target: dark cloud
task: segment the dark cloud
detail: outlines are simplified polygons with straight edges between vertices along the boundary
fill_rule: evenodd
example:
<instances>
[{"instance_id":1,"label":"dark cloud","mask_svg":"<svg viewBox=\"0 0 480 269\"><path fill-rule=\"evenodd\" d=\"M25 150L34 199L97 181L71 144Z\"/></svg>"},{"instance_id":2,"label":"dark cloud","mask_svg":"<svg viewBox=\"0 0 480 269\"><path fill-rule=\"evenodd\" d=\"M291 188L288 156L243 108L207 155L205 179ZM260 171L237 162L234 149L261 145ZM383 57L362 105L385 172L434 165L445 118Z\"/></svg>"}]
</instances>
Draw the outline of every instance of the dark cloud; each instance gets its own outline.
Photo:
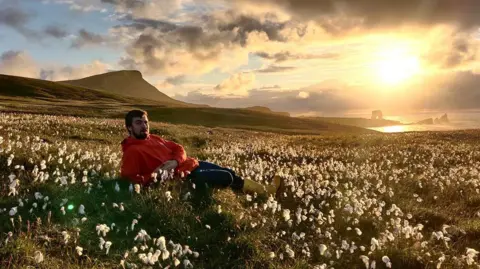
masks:
<instances>
[{"instance_id":1,"label":"dark cloud","mask_svg":"<svg viewBox=\"0 0 480 269\"><path fill-rule=\"evenodd\" d=\"M411 108L416 109L427 109L449 111L461 109L480 109L480 74L470 72L456 72L447 77L430 77L428 83L422 83L423 87L429 85L427 89L408 89L409 97L404 94L387 96L378 99L378 92L365 89L340 87L330 87L324 84L320 84L294 90L282 90L277 86L259 88L250 90L245 97L222 96L203 93L199 90L190 92L186 95L177 94L174 98L187 102L212 105L213 106L228 107L266 106L275 111L286 111L292 113L304 113L311 112L332 113L358 109L368 109L372 107L381 107L395 109Z\"/></svg>"},{"instance_id":2,"label":"dark cloud","mask_svg":"<svg viewBox=\"0 0 480 269\"><path fill-rule=\"evenodd\" d=\"M480 108L480 93L479 89L480 81L480 75L469 71L470 72L457 72L452 78L446 79L436 85L434 89L429 90L425 97L420 100L418 106L423 105L424 107L438 109L476 109Z\"/></svg>"},{"instance_id":3,"label":"dark cloud","mask_svg":"<svg viewBox=\"0 0 480 269\"><path fill-rule=\"evenodd\" d=\"M118 25L113 28L116 28L125 27L136 30L141 31L145 30L147 28L153 28L157 30L158 31L165 32L169 32L174 30L178 27L174 24L166 21L143 18L135 18L134 19L132 15L127 15L122 18L119 20L125 24L121 25Z\"/></svg>"},{"instance_id":4,"label":"dark cloud","mask_svg":"<svg viewBox=\"0 0 480 269\"><path fill-rule=\"evenodd\" d=\"M186 96L176 94L173 98L191 103L206 104L222 107L232 107L265 106L275 111L287 111L291 113L304 113L312 111L325 112L336 112L350 109L355 105L349 99L341 96L337 90L331 89L323 89L316 92L308 91L310 97L306 98L299 98L299 94L304 89L292 90L285 90L279 91L276 86L250 90L248 96L244 97L223 97L214 95L204 94L198 90L187 93Z\"/></svg>"},{"instance_id":5,"label":"dark cloud","mask_svg":"<svg viewBox=\"0 0 480 269\"><path fill-rule=\"evenodd\" d=\"M20 33L24 36L29 39L37 39L41 38L41 35L34 31L28 28L27 25L30 20L36 14L27 12L15 6L9 6L5 7L0 7L0 25L4 25L14 29Z\"/></svg>"},{"instance_id":6,"label":"dark cloud","mask_svg":"<svg viewBox=\"0 0 480 269\"><path fill-rule=\"evenodd\" d=\"M287 51L283 51L285 52L281 52L272 54L265 52L258 52L254 54L258 56L265 59L273 60L278 63L281 62L292 60L296 60L321 59L335 59L339 58L340 55L335 53L326 53L317 55L315 54L302 54L294 53Z\"/></svg>"},{"instance_id":7,"label":"dark cloud","mask_svg":"<svg viewBox=\"0 0 480 269\"><path fill-rule=\"evenodd\" d=\"M171 84L174 85L180 85L184 83L185 83L186 79L187 78L183 75L177 75L179 76L169 77L165 79L165 83Z\"/></svg>"},{"instance_id":8,"label":"dark cloud","mask_svg":"<svg viewBox=\"0 0 480 269\"><path fill-rule=\"evenodd\" d=\"M126 8L131 9L142 7L146 6L145 5L145 1L139 0L101 0L102 3L113 4L111 5L121 6Z\"/></svg>"},{"instance_id":9,"label":"dark cloud","mask_svg":"<svg viewBox=\"0 0 480 269\"><path fill-rule=\"evenodd\" d=\"M234 55L235 50L247 46L248 34L265 34L270 41L287 42L289 37L283 35L282 31L287 27L285 23L279 23L267 20L261 21L255 18L242 15L236 15L231 12L226 12L227 16L218 17L211 15L206 15L201 18L201 22L196 25L177 25L160 20L142 19L135 19L128 16L123 20L123 24L118 26L143 33L135 38L126 49L127 55L121 62L122 66L134 67L151 73L158 73L168 69L179 69L179 66L186 65L188 60L195 64L205 63L205 71L211 71L214 65L227 55ZM173 58L178 54L182 55L182 62Z\"/></svg>"},{"instance_id":10,"label":"dark cloud","mask_svg":"<svg viewBox=\"0 0 480 269\"><path fill-rule=\"evenodd\" d=\"M429 25L443 23L454 24L464 28L470 28L480 25L480 1L474 0L411 0L397 1L375 0L339 0L335 1L327 0L267 0L262 3L267 2L288 11L298 19L303 20L307 20L312 19L316 20L328 30L335 32L337 27L338 29L353 27L359 23L364 26L371 27L396 26L403 23L417 23ZM240 0L254 5L258 4L255 0ZM344 19L336 21L339 17Z\"/></svg>"},{"instance_id":11,"label":"dark cloud","mask_svg":"<svg viewBox=\"0 0 480 269\"><path fill-rule=\"evenodd\" d=\"M254 32L262 32L266 34L269 40L276 41L280 41L284 42L288 39L281 34L281 30L284 29L286 24L272 21L268 21L262 22L255 18L243 15L239 15L236 19L228 22L220 22L218 25L218 29L221 31L232 31L236 29L237 33L236 37L234 41L239 43L244 47L249 33Z\"/></svg>"},{"instance_id":12,"label":"dark cloud","mask_svg":"<svg viewBox=\"0 0 480 269\"><path fill-rule=\"evenodd\" d=\"M29 20L32 15L33 14L29 14L22 10L18 8L12 7L8 7L0 9L0 24L3 24L11 27L17 29L25 27Z\"/></svg>"},{"instance_id":13,"label":"dark cloud","mask_svg":"<svg viewBox=\"0 0 480 269\"><path fill-rule=\"evenodd\" d=\"M462 68L476 62L478 59L480 47L476 41L471 39L467 34L460 33L456 33L450 36L446 36L443 40L436 41L442 44L441 46L433 46L423 57L426 61L434 65L443 69L451 69Z\"/></svg>"},{"instance_id":14,"label":"dark cloud","mask_svg":"<svg viewBox=\"0 0 480 269\"><path fill-rule=\"evenodd\" d=\"M63 38L67 36L68 34L66 30L58 26L54 25L49 25L51 26L47 26L44 30L44 33L49 36L56 38Z\"/></svg>"},{"instance_id":15,"label":"dark cloud","mask_svg":"<svg viewBox=\"0 0 480 269\"><path fill-rule=\"evenodd\" d=\"M263 73L277 73L289 71L296 69L296 67L286 66L280 66L270 65L272 66L268 66L267 68L256 70L256 72Z\"/></svg>"},{"instance_id":16,"label":"dark cloud","mask_svg":"<svg viewBox=\"0 0 480 269\"><path fill-rule=\"evenodd\" d=\"M80 29L78 33L78 37L73 41L71 47L76 48L80 48L91 45L100 45L107 41L107 38L101 35L90 32L84 29Z\"/></svg>"}]
</instances>

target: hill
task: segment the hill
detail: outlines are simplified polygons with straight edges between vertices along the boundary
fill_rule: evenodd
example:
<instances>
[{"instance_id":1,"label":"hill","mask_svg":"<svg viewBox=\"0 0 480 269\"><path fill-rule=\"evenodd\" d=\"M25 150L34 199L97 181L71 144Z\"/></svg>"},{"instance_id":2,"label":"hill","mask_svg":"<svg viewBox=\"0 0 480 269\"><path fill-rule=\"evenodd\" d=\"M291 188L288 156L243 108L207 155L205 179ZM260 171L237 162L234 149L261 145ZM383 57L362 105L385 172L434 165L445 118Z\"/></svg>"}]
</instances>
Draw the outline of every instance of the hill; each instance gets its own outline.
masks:
<instances>
[{"instance_id":1,"label":"hill","mask_svg":"<svg viewBox=\"0 0 480 269\"><path fill-rule=\"evenodd\" d=\"M291 115L287 112L280 112L272 111L270 108L261 106L254 106L250 107L247 107L242 109L248 110L260 112L265 113L274 114L284 116L289 116Z\"/></svg>"},{"instance_id":2,"label":"hill","mask_svg":"<svg viewBox=\"0 0 480 269\"><path fill-rule=\"evenodd\" d=\"M112 93L157 101L170 105L183 106L205 106L203 105L198 105L190 104L173 99L161 92L156 88L145 80L144 80L142 75L139 71L129 70L125 70L123 71L116 71L92 76L76 80L60 81L60 83L65 84L89 88L103 90Z\"/></svg>"},{"instance_id":3,"label":"hill","mask_svg":"<svg viewBox=\"0 0 480 269\"><path fill-rule=\"evenodd\" d=\"M37 100L52 101L69 100L73 101L118 102L138 102L157 103L137 98L129 98L100 90L88 89L81 87L53 82L44 80L5 75L0 75L0 94L3 98L7 97L24 98L32 98Z\"/></svg>"},{"instance_id":4,"label":"hill","mask_svg":"<svg viewBox=\"0 0 480 269\"><path fill-rule=\"evenodd\" d=\"M389 120L383 119L376 119L356 118L331 117L299 117L328 123L332 123L351 126L366 128L377 127L383 127L387 126L402 125L402 123L398 121Z\"/></svg>"},{"instance_id":5,"label":"hill","mask_svg":"<svg viewBox=\"0 0 480 269\"><path fill-rule=\"evenodd\" d=\"M169 123L214 127L223 127L296 134L316 134L328 132L351 133L370 133L375 132L366 129L319 121L285 116L243 109L228 109L208 107L198 107L178 106L171 103L124 96L101 90L97 90L68 84L28 78L0 75L0 111L42 114L67 115L85 117L123 118L126 112L132 109L143 109L149 112L150 120Z\"/></svg>"}]
</instances>

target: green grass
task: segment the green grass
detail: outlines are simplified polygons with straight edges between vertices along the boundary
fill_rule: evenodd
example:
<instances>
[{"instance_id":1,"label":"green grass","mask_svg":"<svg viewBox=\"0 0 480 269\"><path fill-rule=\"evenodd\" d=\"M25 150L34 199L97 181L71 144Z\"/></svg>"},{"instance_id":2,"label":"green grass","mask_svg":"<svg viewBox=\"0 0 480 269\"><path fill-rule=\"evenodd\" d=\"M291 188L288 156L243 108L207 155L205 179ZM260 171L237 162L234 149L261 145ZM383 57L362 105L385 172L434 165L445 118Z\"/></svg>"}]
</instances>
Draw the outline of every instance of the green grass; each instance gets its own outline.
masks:
<instances>
[{"instance_id":1,"label":"green grass","mask_svg":"<svg viewBox=\"0 0 480 269\"><path fill-rule=\"evenodd\" d=\"M144 254L154 244L150 241L145 252L140 249L143 244L133 239L142 228L153 238L164 237L200 253L200 258L188 257L196 268L308 268L325 263L335 268L364 268L359 255L365 255L377 263L377 268L386 268L381 259L387 255L395 268L436 268L439 258L443 253L447 257L441 268L475 268L464 263L466 248L480 249L479 194L476 189L480 164L479 131L434 132L399 134L354 134L290 135L226 128L152 122L151 132L183 144L189 156L231 167L242 176L267 183L273 173L282 174L288 179L283 196L276 200L282 211L272 213L264 197L254 197L248 202L246 194L191 186L188 182L170 182L144 189L138 194L129 192L129 183L112 174L119 170L120 142L124 136L123 120L80 118L23 114L3 114L0 118L0 135L4 140L0 145L0 209L7 209L0 214L0 268L26 268L30 266L41 268L118 268L125 252L129 253L126 263L143 267L138 255L131 250L135 246ZM109 255L99 248L99 237L95 229L97 224L112 225L116 227L104 237L113 243ZM394 224L398 218L405 228L405 220L413 227L423 224L422 239L406 238ZM46 170L52 176L45 182L34 181L32 170L50 157ZM17 197L8 196L8 177L12 172L21 180ZM53 173L58 168L63 177L74 171L77 183L60 186ZM395 241L385 240L381 249L369 252L371 238L382 240L388 231L394 233ZM364 246L367 250L343 251L340 259L336 258L336 250L341 250L342 240L354 242L357 247ZM365 205L362 215L351 215L345 209L347 204L356 205L355 201ZM441 231L448 224L446 236L450 238L448 245L431 238L433 232ZM74 207L63 216L59 206L64 198ZM296 208L305 209L307 219L297 224ZM42 251L45 261L37 265L32 258L35 251ZM12 222L8 213L11 208L19 205L19 197L23 202ZM77 210L82 203L85 207L87 221L82 222ZM319 255L319 244L327 244L328 256ZM291 226L283 217L283 209L290 209ZM285 250L287 244L295 251L295 258L289 258ZM35 199L34 192L50 197L47 202ZM69 243L63 243L62 231L68 231L71 236ZM299 241L293 240L293 233L303 233L306 238ZM403 213L387 213L394 203ZM84 169L88 172L88 185L81 183ZM139 220L133 231L126 229L134 219ZM123 203L124 211L113 207L113 203ZM76 254L75 246L84 248L82 256ZM163 267L172 264L173 259L161 262ZM14 157L11 166L6 163L12 153ZM170 191L173 197L169 202L165 191ZM310 251L310 257L301 252L307 247ZM9 230L14 234L6 245ZM325 217L334 212L331 223ZM361 229L362 235L357 235L353 228ZM380 217L375 212L383 204ZM270 251L276 253L274 260L269 257ZM113 190L118 182L121 192ZM318 220L319 212L323 214L323 222ZM14 167L23 164L25 171ZM421 248L421 242L427 242L427 247ZM75 156L71 163L66 156ZM192 197L183 199L189 191ZM417 202L415 194L423 199ZM75 228L80 228L78 237Z\"/></svg>"}]
</instances>

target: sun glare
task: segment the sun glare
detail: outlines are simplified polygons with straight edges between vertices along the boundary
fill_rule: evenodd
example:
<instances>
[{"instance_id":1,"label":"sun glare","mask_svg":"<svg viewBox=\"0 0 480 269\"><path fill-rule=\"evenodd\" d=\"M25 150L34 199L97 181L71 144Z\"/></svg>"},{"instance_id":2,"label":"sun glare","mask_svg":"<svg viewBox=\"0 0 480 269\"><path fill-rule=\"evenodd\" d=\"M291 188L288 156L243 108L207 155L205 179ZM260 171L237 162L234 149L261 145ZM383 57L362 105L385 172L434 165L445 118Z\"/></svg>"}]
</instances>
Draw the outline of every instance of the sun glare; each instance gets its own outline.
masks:
<instances>
[{"instance_id":1,"label":"sun glare","mask_svg":"<svg viewBox=\"0 0 480 269\"><path fill-rule=\"evenodd\" d=\"M376 62L374 68L379 80L384 84L390 85L394 85L399 84L411 78L419 73L421 69L420 62L417 56L416 56L407 50L402 48L390 48L382 51L378 54Z\"/></svg>"}]
</instances>

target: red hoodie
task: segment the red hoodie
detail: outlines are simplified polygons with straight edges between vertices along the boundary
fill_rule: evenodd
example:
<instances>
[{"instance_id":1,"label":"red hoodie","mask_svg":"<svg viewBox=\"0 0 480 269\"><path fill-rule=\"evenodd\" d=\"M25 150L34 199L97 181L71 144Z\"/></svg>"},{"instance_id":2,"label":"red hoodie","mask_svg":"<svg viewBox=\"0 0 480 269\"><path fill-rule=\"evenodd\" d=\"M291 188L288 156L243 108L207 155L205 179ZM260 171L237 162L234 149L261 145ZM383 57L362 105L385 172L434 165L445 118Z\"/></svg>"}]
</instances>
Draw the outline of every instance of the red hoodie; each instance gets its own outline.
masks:
<instances>
[{"instance_id":1,"label":"red hoodie","mask_svg":"<svg viewBox=\"0 0 480 269\"><path fill-rule=\"evenodd\" d=\"M192 171L199 166L198 160L190 157L187 157L184 148L180 145L171 141L165 140L156 135L150 134L143 140L130 137L123 140L121 144L123 153L121 168L121 177L125 177L135 183L146 185L153 181L151 175L154 171L157 168L165 162L169 160L175 160L179 163L174 173L179 174L183 172L186 174Z\"/></svg>"}]
</instances>

